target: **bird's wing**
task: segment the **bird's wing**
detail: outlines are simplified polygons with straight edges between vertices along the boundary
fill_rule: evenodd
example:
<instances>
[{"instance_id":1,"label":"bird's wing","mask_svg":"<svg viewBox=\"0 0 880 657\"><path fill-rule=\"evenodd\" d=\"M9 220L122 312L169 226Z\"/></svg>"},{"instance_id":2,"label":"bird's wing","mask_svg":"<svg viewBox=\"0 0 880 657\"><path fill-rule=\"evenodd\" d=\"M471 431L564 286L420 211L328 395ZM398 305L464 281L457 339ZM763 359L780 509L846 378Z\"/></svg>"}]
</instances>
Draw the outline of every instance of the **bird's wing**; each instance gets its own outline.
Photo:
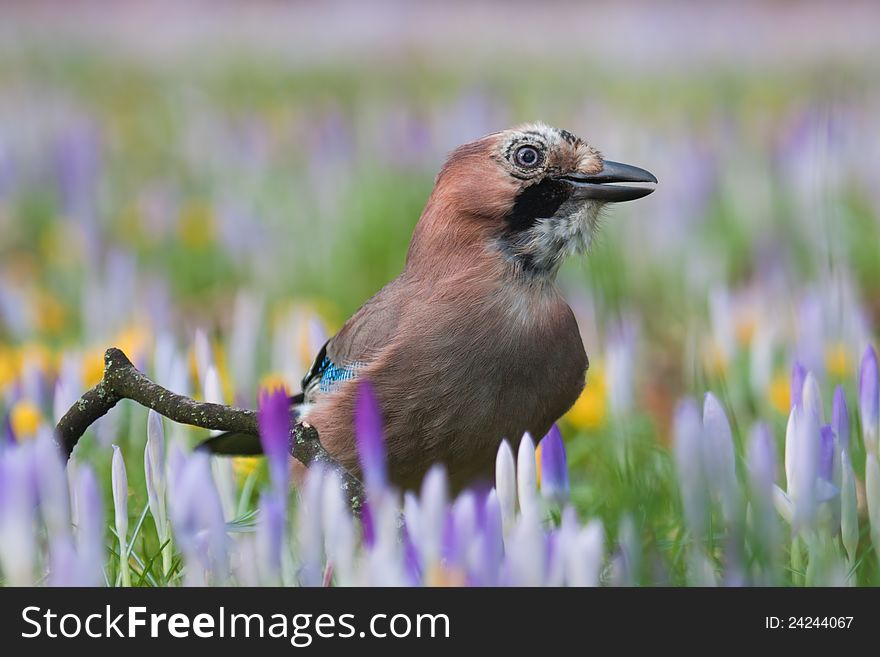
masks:
<instances>
[{"instance_id":1,"label":"bird's wing","mask_svg":"<svg viewBox=\"0 0 880 657\"><path fill-rule=\"evenodd\" d=\"M404 313L407 300L404 281L399 277L388 284L362 306L322 348L302 382L302 387L306 403L313 403L321 394L335 390L341 382L355 378L359 370L368 365L393 337Z\"/></svg>"},{"instance_id":2,"label":"bird's wing","mask_svg":"<svg viewBox=\"0 0 880 657\"><path fill-rule=\"evenodd\" d=\"M404 282L399 278L388 284L361 307L345 324L339 332L324 344L302 381L302 393L291 397L291 404L295 406L313 402L322 394L334 390L340 382L355 378L358 370L371 362L375 356L392 338L402 315L406 298ZM218 455L241 456L262 454L262 448L258 436L234 432L226 432L202 441L196 448Z\"/></svg>"}]
</instances>

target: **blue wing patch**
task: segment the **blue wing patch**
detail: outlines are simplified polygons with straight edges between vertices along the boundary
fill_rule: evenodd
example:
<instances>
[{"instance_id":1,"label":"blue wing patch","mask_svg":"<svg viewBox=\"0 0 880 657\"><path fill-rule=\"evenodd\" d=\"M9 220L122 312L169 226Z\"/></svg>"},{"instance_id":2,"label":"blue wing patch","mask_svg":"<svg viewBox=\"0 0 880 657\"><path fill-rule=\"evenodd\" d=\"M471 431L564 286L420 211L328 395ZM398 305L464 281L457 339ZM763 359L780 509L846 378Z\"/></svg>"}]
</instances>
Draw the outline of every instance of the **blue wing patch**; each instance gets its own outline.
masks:
<instances>
[{"instance_id":1,"label":"blue wing patch","mask_svg":"<svg viewBox=\"0 0 880 657\"><path fill-rule=\"evenodd\" d=\"M328 392L334 389L337 384L343 381L349 380L355 378L355 370L359 364L357 362L350 367L340 367L335 365L326 355L320 365L318 370L321 374L319 382L319 390L322 392Z\"/></svg>"}]
</instances>

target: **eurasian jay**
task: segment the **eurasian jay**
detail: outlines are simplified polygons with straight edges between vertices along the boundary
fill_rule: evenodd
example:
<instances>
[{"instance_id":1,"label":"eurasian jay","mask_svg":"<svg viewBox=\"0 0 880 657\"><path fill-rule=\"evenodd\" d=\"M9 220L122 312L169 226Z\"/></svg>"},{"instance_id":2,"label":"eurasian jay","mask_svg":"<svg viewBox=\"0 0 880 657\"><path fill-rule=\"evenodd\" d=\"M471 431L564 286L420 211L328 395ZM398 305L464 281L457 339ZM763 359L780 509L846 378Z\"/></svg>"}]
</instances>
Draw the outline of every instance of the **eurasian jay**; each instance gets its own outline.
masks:
<instances>
[{"instance_id":1,"label":"eurasian jay","mask_svg":"<svg viewBox=\"0 0 880 657\"><path fill-rule=\"evenodd\" d=\"M495 133L455 149L443 166L413 234L403 272L367 301L322 348L293 401L300 403L299 419L316 427L323 446L354 474L360 474L352 422L359 379L371 381L383 417L390 478L399 488L416 488L432 464L444 463L453 491L480 479L491 480L497 449L504 438L516 445L525 431L540 439L573 404L584 389L588 361L574 315L556 285L557 272L566 256L585 252L590 247L604 204L638 199L654 191L652 186L617 185L613 183L657 183L656 177L644 169L607 160L593 147L569 132L537 123ZM208 441L205 446L218 453L254 453L255 437L246 448L227 434Z\"/></svg>"}]
</instances>

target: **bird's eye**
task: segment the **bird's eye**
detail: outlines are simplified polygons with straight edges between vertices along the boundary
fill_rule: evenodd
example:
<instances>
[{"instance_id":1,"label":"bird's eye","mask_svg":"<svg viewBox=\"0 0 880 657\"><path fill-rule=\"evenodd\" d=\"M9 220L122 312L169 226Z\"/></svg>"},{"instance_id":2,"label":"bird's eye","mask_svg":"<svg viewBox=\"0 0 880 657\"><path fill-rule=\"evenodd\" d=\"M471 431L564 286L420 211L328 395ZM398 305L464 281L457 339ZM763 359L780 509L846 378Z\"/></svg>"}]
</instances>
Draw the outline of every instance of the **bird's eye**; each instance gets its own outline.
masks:
<instances>
[{"instance_id":1,"label":"bird's eye","mask_svg":"<svg viewBox=\"0 0 880 657\"><path fill-rule=\"evenodd\" d=\"M541 161L541 154L539 150L532 146L521 146L515 153L515 163L521 167L530 168L537 166Z\"/></svg>"}]
</instances>

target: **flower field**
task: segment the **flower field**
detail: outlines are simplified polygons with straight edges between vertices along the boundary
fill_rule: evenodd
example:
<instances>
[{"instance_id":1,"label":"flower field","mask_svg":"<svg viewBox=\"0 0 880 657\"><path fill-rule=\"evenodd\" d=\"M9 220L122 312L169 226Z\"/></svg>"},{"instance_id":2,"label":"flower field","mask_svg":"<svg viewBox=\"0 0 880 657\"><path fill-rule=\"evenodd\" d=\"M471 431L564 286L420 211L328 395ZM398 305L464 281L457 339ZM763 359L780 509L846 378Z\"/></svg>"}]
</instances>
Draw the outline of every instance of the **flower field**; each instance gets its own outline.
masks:
<instances>
[{"instance_id":1,"label":"flower field","mask_svg":"<svg viewBox=\"0 0 880 657\"><path fill-rule=\"evenodd\" d=\"M811 29L825 14L791 21L778 45L758 42L748 56L710 47L680 26L680 7L648 14L663 30L619 33L642 45L621 63L586 45L546 42L527 58L514 57L504 29L486 29L486 47L449 48L452 16L419 24L420 45L396 37L376 44L333 35L316 55L313 11L299 22L279 8L275 30L217 31L145 36L122 9L98 22L39 28L26 11L9 9L0 59L0 583L7 585L181 586L186 585L880 585L880 129L879 47L858 28L847 41L833 36L860 22L855 11L841 10L829 24L828 48L816 46ZM590 255L564 265L559 282L576 315L591 364L584 394L551 432L498 450L495 483L451 498L442 468L431 471L420 491L394 492L387 481L380 424L369 384L361 384L356 424L368 500L360 518L351 515L335 474L313 467L303 487L291 488L286 452L287 402L321 346L359 305L400 271L414 226L447 151L484 134L536 118L572 130L614 159L640 164L658 175L657 192L641 201L609 209ZM52 439L55 422L102 375L104 349L116 345L154 382L197 399L257 408L268 458L215 458L192 450L209 432L177 425L125 401L89 429L65 468ZM787 10L773 3L729 22L732 34ZM371 18L348 17L380 35L394 14L393 2ZM609 13L609 26L624 31L628 14L621 8ZM712 25L729 20L722 10L706 9Z\"/></svg>"}]
</instances>

